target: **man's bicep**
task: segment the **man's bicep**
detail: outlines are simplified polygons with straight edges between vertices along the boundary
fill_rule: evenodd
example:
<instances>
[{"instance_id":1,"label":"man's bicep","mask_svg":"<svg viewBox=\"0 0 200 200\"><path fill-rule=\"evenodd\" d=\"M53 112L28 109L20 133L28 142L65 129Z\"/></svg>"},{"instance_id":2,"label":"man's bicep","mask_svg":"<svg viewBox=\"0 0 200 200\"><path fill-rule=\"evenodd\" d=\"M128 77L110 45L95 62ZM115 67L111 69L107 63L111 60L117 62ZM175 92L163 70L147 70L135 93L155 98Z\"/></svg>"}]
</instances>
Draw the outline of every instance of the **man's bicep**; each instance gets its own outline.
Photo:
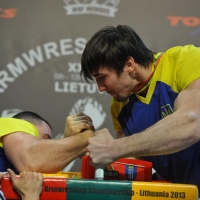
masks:
<instances>
[{"instance_id":1,"label":"man's bicep","mask_svg":"<svg viewBox=\"0 0 200 200\"><path fill-rule=\"evenodd\" d=\"M174 110L176 110L180 108L188 109L193 107L194 106L200 106L200 78L198 79L197 79L191 83L181 92L179 94L175 101L174 108Z\"/></svg>"},{"instance_id":2,"label":"man's bicep","mask_svg":"<svg viewBox=\"0 0 200 200\"><path fill-rule=\"evenodd\" d=\"M16 132L5 136L3 139L3 147L7 158L18 171L23 167L23 169L25 164L26 166L27 158L27 151L29 147L34 140L35 137L29 134L22 132Z\"/></svg>"}]
</instances>

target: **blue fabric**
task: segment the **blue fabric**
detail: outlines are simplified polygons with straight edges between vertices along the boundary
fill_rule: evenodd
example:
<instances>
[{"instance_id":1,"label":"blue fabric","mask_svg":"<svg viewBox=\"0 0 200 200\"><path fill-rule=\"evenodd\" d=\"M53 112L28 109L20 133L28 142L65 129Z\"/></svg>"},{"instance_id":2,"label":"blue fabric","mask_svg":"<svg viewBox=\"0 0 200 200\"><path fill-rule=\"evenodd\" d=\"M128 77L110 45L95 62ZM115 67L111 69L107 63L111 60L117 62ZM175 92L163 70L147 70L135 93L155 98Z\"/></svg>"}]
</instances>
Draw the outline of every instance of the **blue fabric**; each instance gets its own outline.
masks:
<instances>
[{"instance_id":1,"label":"blue fabric","mask_svg":"<svg viewBox=\"0 0 200 200\"><path fill-rule=\"evenodd\" d=\"M16 174L18 174L17 170L15 168L10 162L7 158L5 154L4 149L0 147L0 172L6 172L8 168L12 169Z\"/></svg>"},{"instance_id":2,"label":"blue fabric","mask_svg":"<svg viewBox=\"0 0 200 200\"><path fill-rule=\"evenodd\" d=\"M129 99L129 103L122 108L121 112L118 117L120 123L126 136L129 136L133 134L138 133L144 130L154 124L160 120L164 117L172 113L174 108L173 107L174 101L178 94L172 91L170 87L164 83L158 81L153 95L149 104L145 104L140 101L136 98L135 94L131 95ZM189 183L197 185L200 189L200 142L198 142L186 149L179 152L167 155L159 156L146 156L142 158L153 163L153 168L166 180L171 181L175 183Z\"/></svg>"},{"instance_id":3,"label":"blue fabric","mask_svg":"<svg viewBox=\"0 0 200 200\"><path fill-rule=\"evenodd\" d=\"M118 117L118 119L121 125L126 136L129 136L133 134L133 133L137 133L142 131L151 126L167 115L171 114L173 111L173 107L174 101L178 94L178 93L173 92L169 86L161 82L157 82L156 89L155 87L154 93L149 104L145 104L138 100L135 94L131 95L129 98L129 103L123 107Z\"/></svg>"},{"instance_id":4,"label":"blue fabric","mask_svg":"<svg viewBox=\"0 0 200 200\"><path fill-rule=\"evenodd\" d=\"M0 189L0 200L6 200L4 195L2 191Z\"/></svg>"}]
</instances>

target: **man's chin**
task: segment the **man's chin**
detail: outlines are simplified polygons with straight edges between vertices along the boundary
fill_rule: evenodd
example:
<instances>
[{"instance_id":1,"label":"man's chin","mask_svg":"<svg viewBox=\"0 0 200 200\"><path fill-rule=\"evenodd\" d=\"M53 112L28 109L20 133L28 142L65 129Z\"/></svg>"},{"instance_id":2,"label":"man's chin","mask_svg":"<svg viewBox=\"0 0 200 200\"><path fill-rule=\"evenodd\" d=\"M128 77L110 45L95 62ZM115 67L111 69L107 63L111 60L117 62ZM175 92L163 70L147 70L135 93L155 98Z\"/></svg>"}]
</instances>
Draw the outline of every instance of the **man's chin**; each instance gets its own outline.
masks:
<instances>
[{"instance_id":1,"label":"man's chin","mask_svg":"<svg viewBox=\"0 0 200 200\"><path fill-rule=\"evenodd\" d=\"M116 101L121 102L123 102L127 100L129 98L127 97L117 96L119 97L113 97Z\"/></svg>"}]
</instances>

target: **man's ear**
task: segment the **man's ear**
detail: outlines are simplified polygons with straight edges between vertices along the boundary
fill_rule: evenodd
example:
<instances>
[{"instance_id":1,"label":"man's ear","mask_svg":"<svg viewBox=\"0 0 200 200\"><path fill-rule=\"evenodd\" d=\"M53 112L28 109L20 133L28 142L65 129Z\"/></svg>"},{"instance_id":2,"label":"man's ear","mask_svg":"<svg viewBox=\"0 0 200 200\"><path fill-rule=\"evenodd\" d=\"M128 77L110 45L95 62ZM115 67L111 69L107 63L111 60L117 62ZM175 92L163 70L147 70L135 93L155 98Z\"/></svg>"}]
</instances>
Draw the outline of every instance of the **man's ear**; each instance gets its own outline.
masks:
<instances>
[{"instance_id":1,"label":"man's ear","mask_svg":"<svg viewBox=\"0 0 200 200\"><path fill-rule=\"evenodd\" d=\"M132 57L128 57L127 61L126 62L126 67L128 72L131 73L135 71L135 62L133 58Z\"/></svg>"}]
</instances>

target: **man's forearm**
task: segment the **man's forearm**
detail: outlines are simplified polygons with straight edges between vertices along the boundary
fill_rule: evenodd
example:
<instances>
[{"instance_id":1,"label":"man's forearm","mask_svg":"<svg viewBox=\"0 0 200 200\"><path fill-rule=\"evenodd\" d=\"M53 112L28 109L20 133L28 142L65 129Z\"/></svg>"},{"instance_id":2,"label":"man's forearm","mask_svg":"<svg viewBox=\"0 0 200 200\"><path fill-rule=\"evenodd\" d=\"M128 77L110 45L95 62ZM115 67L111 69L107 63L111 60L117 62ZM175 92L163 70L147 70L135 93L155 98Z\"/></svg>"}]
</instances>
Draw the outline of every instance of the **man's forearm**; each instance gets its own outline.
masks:
<instances>
[{"instance_id":1,"label":"man's forearm","mask_svg":"<svg viewBox=\"0 0 200 200\"><path fill-rule=\"evenodd\" d=\"M37 144L30 148L30 152L35 158L36 162L34 162L35 170L39 171L48 172L57 172L61 170L72 161L79 156L83 155L86 151L86 147L88 143L87 141L88 137L89 137L93 136L93 132L89 130L79 134L74 135L70 137L57 140L50 140L46 141L42 140ZM41 151L41 147L42 149L42 154L40 157Z\"/></svg>"},{"instance_id":2,"label":"man's forearm","mask_svg":"<svg viewBox=\"0 0 200 200\"><path fill-rule=\"evenodd\" d=\"M193 116L189 114L184 114L180 115L177 113L173 113L167 117L157 123L151 127L137 134L117 140L113 140L113 147L117 150L112 152L112 156L116 159L121 157L132 156L143 156L160 155L172 153L177 152L191 145L199 140L195 135L194 132L197 127L198 120Z\"/></svg>"},{"instance_id":3,"label":"man's forearm","mask_svg":"<svg viewBox=\"0 0 200 200\"><path fill-rule=\"evenodd\" d=\"M23 162L18 166L18 171L26 170L49 173L56 173L60 171L67 165L76 158L86 153L86 147L88 143L87 140L88 138L93 136L93 132L89 130L85 131L85 132L71 136L71 137L64 138L56 140L52 140L38 139L33 142L31 146L28 147L26 152L25 154L25 158L23 158Z\"/></svg>"}]
</instances>

